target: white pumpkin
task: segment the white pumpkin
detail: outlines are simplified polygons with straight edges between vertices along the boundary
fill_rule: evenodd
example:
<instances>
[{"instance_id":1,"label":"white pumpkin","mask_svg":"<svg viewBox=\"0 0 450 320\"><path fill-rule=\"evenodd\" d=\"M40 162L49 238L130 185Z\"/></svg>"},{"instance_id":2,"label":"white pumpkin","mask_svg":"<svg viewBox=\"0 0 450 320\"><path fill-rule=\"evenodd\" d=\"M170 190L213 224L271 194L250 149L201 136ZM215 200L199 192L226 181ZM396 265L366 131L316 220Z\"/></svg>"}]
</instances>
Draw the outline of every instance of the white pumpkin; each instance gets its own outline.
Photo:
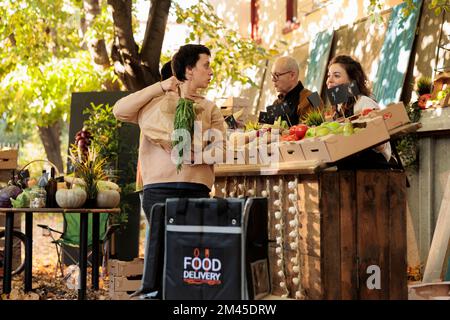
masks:
<instances>
[{"instance_id":1,"label":"white pumpkin","mask_svg":"<svg viewBox=\"0 0 450 320\"><path fill-rule=\"evenodd\" d=\"M98 208L117 208L120 203L120 194L118 191L114 190L101 190L97 192L96 204Z\"/></svg>"},{"instance_id":2,"label":"white pumpkin","mask_svg":"<svg viewBox=\"0 0 450 320\"><path fill-rule=\"evenodd\" d=\"M56 201L58 205L62 208L78 208L82 207L86 200L87 196L86 192L83 189L79 188L75 188L71 189L61 189L57 190L56 195Z\"/></svg>"}]
</instances>

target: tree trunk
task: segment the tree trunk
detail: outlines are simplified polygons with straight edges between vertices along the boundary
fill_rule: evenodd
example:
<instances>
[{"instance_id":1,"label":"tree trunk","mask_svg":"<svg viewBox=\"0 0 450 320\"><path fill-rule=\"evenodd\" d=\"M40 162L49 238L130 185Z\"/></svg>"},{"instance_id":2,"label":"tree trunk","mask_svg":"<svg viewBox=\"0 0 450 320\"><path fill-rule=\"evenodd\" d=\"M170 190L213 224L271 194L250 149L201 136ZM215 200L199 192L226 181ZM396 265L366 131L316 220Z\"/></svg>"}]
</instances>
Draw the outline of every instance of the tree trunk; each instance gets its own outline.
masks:
<instances>
[{"instance_id":1,"label":"tree trunk","mask_svg":"<svg viewBox=\"0 0 450 320\"><path fill-rule=\"evenodd\" d=\"M104 68L108 68L110 66L110 62L105 43L104 39L92 39L88 40L87 47L96 64L103 66ZM85 19L85 28L87 29L92 26L96 17L101 14L101 10L99 0L83 0L83 6L85 10L86 14Z\"/></svg>"},{"instance_id":2,"label":"tree trunk","mask_svg":"<svg viewBox=\"0 0 450 320\"><path fill-rule=\"evenodd\" d=\"M47 159L51 162L56 166L60 173L63 173L64 171L63 163L61 155L61 145L60 138L61 130L59 121L54 123L54 124L48 127L42 127L38 126L39 131L39 135L44 146L47 155Z\"/></svg>"},{"instance_id":3,"label":"tree trunk","mask_svg":"<svg viewBox=\"0 0 450 320\"><path fill-rule=\"evenodd\" d=\"M115 70L128 90L139 90L159 80L160 78L159 67L159 63L161 51L171 0L152 0L143 46L141 53L134 39L132 27L131 12L132 0L108 0L108 4L112 6L113 10L113 14L115 37L116 41L111 52L111 56L114 62Z\"/></svg>"}]
</instances>

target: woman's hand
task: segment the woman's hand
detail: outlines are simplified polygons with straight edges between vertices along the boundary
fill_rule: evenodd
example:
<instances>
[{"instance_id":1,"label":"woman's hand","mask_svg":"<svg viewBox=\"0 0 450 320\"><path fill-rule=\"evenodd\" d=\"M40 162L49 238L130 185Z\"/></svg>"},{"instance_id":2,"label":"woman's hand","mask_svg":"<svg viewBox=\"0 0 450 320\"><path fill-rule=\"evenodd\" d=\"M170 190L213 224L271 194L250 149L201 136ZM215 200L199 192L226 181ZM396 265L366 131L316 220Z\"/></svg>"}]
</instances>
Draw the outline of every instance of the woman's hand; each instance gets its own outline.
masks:
<instances>
[{"instance_id":1,"label":"woman's hand","mask_svg":"<svg viewBox=\"0 0 450 320\"><path fill-rule=\"evenodd\" d=\"M172 77L160 82L163 90L165 92L171 91L176 92L179 84L179 82L174 75Z\"/></svg>"}]
</instances>

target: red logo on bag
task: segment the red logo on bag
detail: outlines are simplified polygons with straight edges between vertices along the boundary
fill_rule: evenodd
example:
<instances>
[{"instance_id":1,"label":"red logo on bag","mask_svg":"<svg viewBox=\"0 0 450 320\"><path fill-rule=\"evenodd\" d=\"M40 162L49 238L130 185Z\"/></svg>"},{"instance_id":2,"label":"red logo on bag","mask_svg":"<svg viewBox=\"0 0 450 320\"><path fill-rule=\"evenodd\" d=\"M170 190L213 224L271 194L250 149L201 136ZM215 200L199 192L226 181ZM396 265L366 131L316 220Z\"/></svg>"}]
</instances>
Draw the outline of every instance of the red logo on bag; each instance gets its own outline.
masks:
<instances>
[{"instance_id":1,"label":"red logo on bag","mask_svg":"<svg viewBox=\"0 0 450 320\"><path fill-rule=\"evenodd\" d=\"M222 264L219 258L210 258L210 249L205 247L204 251L204 255L205 256L201 257L199 248L194 248L193 252L193 256L185 256L183 260L183 282L190 284L200 284L217 285L221 284L221 272Z\"/></svg>"},{"instance_id":2,"label":"red logo on bag","mask_svg":"<svg viewBox=\"0 0 450 320\"><path fill-rule=\"evenodd\" d=\"M383 115L383 119L386 120L392 118L392 113L391 112L387 112Z\"/></svg>"}]
</instances>

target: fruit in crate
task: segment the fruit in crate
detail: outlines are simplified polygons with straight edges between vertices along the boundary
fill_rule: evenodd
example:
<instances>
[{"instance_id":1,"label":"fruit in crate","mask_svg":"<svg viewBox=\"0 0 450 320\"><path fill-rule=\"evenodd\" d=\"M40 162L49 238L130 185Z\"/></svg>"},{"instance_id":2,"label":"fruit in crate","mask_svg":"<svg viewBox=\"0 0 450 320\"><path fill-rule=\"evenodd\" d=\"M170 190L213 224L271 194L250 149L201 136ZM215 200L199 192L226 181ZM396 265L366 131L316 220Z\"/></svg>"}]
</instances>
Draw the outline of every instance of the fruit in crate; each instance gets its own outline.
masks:
<instances>
[{"instance_id":1,"label":"fruit in crate","mask_svg":"<svg viewBox=\"0 0 450 320\"><path fill-rule=\"evenodd\" d=\"M331 133L330 129L324 126L325 127L320 126L316 128L315 132L315 136L320 137L327 135Z\"/></svg>"},{"instance_id":2,"label":"fruit in crate","mask_svg":"<svg viewBox=\"0 0 450 320\"><path fill-rule=\"evenodd\" d=\"M343 135L346 136L352 135L354 132L353 124L350 122L346 122L348 123L345 123L343 130Z\"/></svg>"},{"instance_id":3,"label":"fruit in crate","mask_svg":"<svg viewBox=\"0 0 450 320\"><path fill-rule=\"evenodd\" d=\"M305 135L306 138L310 138L315 137L316 133L316 127L310 127L307 131Z\"/></svg>"},{"instance_id":4,"label":"fruit in crate","mask_svg":"<svg viewBox=\"0 0 450 320\"><path fill-rule=\"evenodd\" d=\"M297 124L299 125L295 125L289 128L289 133L290 135L295 134L297 138L297 140L299 140L303 139L308 129L308 126L304 124Z\"/></svg>"},{"instance_id":5,"label":"fruit in crate","mask_svg":"<svg viewBox=\"0 0 450 320\"><path fill-rule=\"evenodd\" d=\"M418 105L420 109L426 109L427 107L427 103L431 98L431 94L424 94L420 96L418 101ZM440 97L442 98L438 100L440 100L446 97L444 96L445 97Z\"/></svg>"},{"instance_id":6,"label":"fruit in crate","mask_svg":"<svg viewBox=\"0 0 450 320\"><path fill-rule=\"evenodd\" d=\"M361 111L361 114L362 116L366 116L374 110L376 109L370 108L365 108Z\"/></svg>"},{"instance_id":7,"label":"fruit in crate","mask_svg":"<svg viewBox=\"0 0 450 320\"><path fill-rule=\"evenodd\" d=\"M246 133L247 131L258 130L262 128L262 127L258 122L248 121L245 125L244 131L245 129Z\"/></svg>"},{"instance_id":8,"label":"fruit in crate","mask_svg":"<svg viewBox=\"0 0 450 320\"><path fill-rule=\"evenodd\" d=\"M323 127L324 127L328 128L331 132L335 132L337 130L341 127L341 124L337 122L333 121L334 122L325 122L320 125Z\"/></svg>"},{"instance_id":9,"label":"fruit in crate","mask_svg":"<svg viewBox=\"0 0 450 320\"><path fill-rule=\"evenodd\" d=\"M282 120L281 116L279 116L272 126L271 125L272 129L279 129L281 131L289 129L289 127L286 121L284 120Z\"/></svg>"},{"instance_id":10,"label":"fruit in crate","mask_svg":"<svg viewBox=\"0 0 450 320\"><path fill-rule=\"evenodd\" d=\"M282 135L281 137L281 141L297 141L299 140L296 134L294 133L295 134Z\"/></svg>"}]
</instances>

